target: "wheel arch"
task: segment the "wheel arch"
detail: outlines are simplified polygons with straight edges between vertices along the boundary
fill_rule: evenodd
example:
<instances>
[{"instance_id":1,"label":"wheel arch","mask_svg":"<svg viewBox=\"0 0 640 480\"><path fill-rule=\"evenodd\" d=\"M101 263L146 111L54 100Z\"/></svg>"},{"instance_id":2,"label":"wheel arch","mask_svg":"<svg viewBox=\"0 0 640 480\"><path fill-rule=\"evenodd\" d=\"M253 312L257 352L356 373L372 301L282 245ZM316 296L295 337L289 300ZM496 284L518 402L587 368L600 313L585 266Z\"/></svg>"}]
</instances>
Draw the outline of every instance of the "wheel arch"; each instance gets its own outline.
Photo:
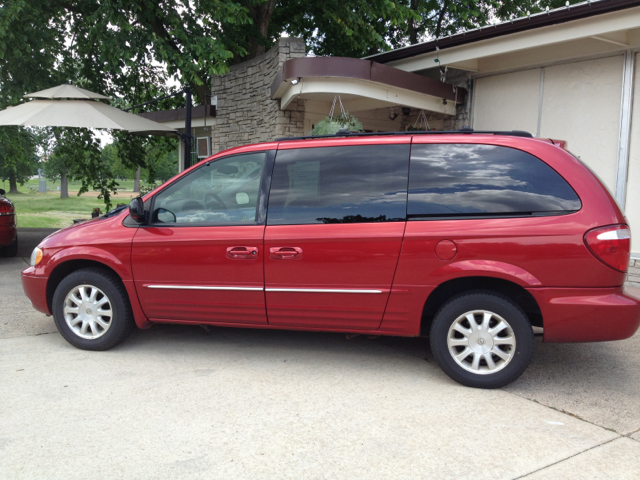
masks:
<instances>
[{"instance_id":1,"label":"wheel arch","mask_svg":"<svg viewBox=\"0 0 640 480\"><path fill-rule=\"evenodd\" d=\"M49 276L46 288L46 298L49 311L53 312L52 307L53 297L56 289L60 282L68 275L78 270L86 268L98 268L112 275L124 286L123 280L120 276L114 269L103 263L94 260L84 259L71 259L62 262L55 267Z\"/></svg>"},{"instance_id":2,"label":"wheel arch","mask_svg":"<svg viewBox=\"0 0 640 480\"><path fill-rule=\"evenodd\" d=\"M500 293L515 302L526 314L532 326L543 327L543 320L540 308L536 300L526 289L514 282L500 278L481 276L471 276L452 279L444 282L431 292L424 304L422 312L420 334L426 337L429 333L432 321L438 310L451 298L461 293L478 290Z\"/></svg>"}]
</instances>

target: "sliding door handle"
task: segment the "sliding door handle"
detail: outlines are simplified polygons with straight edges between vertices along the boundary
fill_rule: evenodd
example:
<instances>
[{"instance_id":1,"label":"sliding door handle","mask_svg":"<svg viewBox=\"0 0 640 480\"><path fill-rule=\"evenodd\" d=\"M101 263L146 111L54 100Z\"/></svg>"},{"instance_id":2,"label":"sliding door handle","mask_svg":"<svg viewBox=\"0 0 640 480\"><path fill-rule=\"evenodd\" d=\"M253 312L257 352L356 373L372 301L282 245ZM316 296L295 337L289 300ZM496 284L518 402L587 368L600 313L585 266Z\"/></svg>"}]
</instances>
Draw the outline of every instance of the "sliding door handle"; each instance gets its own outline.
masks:
<instances>
[{"instance_id":1,"label":"sliding door handle","mask_svg":"<svg viewBox=\"0 0 640 480\"><path fill-rule=\"evenodd\" d=\"M297 247L270 247L270 258L277 260L283 260L287 259L296 260L302 258L303 252L301 248Z\"/></svg>"}]
</instances>

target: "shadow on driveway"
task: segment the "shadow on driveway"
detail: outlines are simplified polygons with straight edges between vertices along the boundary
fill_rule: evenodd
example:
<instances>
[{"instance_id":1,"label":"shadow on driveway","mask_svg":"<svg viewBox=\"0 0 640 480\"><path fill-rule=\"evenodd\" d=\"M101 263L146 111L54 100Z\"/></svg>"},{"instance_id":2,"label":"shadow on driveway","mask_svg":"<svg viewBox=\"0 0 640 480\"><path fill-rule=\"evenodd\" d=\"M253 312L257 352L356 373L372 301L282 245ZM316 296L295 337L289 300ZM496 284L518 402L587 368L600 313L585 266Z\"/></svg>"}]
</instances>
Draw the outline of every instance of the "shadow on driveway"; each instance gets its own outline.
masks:
<instances>
[{"instance_id":1,"label":"shadow on driveway","mask_svg":"<svg viewBox=\"0 0 640 480\"><path fill-rule=\"evenodd\" d=\"M30 257L33 250L44 238L58 230L59 229L43 228L18 228L18 240L19 238L18 253L18 257Z\"/></svg>"}]
</instances>

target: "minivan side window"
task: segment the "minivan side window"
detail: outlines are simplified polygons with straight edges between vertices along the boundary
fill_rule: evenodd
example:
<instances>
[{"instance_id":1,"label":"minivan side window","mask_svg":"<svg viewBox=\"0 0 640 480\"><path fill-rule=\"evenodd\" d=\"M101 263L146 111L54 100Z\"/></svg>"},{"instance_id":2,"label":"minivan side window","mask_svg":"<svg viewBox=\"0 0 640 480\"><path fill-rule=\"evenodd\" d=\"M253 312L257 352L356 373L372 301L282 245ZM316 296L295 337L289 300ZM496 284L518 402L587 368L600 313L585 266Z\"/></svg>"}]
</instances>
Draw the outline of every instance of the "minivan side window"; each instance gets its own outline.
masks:
<instances>
[{"instance_id":1,"label":"minivan side window","mask_svg":"<svg viewBox=\"0 0 640 480\"><path fill-rule=\"evenodd\" d=\"M410 219L419 219L447 217L553 215L575 212L581 208L581 201L573 189L555 170L539 159L525 152L508 147L472 144L413 144L411 153L409 187L408 214Z\"/></svg>"},{"instance_id":2,"label":"minivan side window","mask_svg":"<svg viewBox=\"0 0 640 480\"><path fill-rule=\"evenodd\" d=\"M396 145L364 145L281 150L277 153L270 191L267 220L268 225L355 223L406 221L406 210L408 171L410 148L408 144Z\"/></svg>"},{"instance_id":3,"label":"minivan side window","mask_svg":"<svg viewBox=\"0 0 640 480\"><path fill-rule=\"evenodd\" d=\"M266 156L265 152L260 152L223 158L206 164L186 175L155 196L151 223L156 225L161 224L198 224L211 225L240 224L255 225L261 178Z\"/></svg>"}]
</instances>

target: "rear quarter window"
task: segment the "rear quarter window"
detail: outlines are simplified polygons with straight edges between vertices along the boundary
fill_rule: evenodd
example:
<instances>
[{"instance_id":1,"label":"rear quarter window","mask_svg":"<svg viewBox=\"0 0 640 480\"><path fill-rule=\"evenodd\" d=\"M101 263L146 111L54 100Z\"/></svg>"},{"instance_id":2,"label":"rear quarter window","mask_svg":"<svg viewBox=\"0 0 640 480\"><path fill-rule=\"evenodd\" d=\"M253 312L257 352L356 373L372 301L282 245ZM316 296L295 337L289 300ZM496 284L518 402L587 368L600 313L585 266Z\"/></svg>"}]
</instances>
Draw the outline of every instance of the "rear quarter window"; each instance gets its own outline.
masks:
<instances>
[{"instance_id":1,"label":"rear quarter window","mask_svg":"<svg viewBox=\"0 0 640 480\"><path fill-rule=\"evenodd\" d=\"M575 212L581 208L581 202L575 191L555 170L539 159L525 152L507 147L487 145L461 144L413 144L411 153L408 200L408 218L450 217L552 215Z\"/></svg>"}]
</instances>

